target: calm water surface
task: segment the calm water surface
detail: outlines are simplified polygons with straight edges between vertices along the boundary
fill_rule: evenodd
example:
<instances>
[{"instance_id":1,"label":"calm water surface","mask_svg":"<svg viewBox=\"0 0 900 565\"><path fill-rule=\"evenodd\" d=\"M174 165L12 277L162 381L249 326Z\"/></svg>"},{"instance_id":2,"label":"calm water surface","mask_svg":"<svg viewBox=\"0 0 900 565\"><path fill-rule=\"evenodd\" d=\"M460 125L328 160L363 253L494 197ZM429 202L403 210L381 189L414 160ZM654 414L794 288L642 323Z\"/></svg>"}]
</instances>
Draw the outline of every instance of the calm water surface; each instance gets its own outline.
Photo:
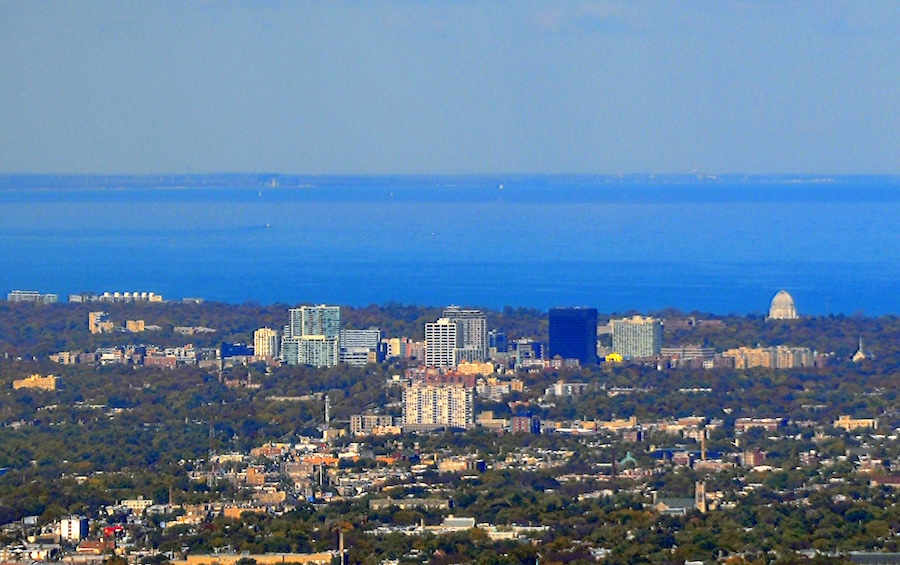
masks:
<instances>
[{"instance_id":1,"label":"calm water surface","mask_svg":"<svg viewBox=\"0 0 900 565\"><path fill-rule=\"evenodd\" d=\"M794 296L801 314L864 313L871 315L900 313L900 186L895 178L840 178L818 183L810 179L736 178L696 181L677 179L518 176L512 177L388 177L312 178L301 187L234 187L34 189L7 185L0 193L0 290L33 289L65 295L82 291L154 291L172 299L191 295L226 302L322 302L355 305L392 301L434 305L454 303L486 307L588 305L607 312L632 309L647 311L669 307L718 313L764 313L772 294L784 287Z\"/></svg>"}]
</instances>

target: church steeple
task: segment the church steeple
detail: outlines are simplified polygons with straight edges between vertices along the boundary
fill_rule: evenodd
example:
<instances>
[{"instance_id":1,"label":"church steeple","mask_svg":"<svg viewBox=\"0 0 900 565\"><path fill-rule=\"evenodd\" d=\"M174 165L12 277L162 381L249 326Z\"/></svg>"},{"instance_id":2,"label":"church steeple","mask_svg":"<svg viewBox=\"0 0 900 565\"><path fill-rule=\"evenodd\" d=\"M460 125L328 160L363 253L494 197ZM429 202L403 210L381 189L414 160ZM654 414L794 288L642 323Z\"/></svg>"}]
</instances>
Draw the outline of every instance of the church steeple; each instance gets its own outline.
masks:
<instances>
[{"instance_id":1,"label":"church steeple","mask_svg":"<svg viewBox=\"0 0 900 565\"><path fill-rule=\"evenodd\" d=\"M868 358L868 356L865 352L863 344L863 340L861 336L859 338L858 349L850 359L854 362L859 362Z\"/></svg>"}]
</instances>

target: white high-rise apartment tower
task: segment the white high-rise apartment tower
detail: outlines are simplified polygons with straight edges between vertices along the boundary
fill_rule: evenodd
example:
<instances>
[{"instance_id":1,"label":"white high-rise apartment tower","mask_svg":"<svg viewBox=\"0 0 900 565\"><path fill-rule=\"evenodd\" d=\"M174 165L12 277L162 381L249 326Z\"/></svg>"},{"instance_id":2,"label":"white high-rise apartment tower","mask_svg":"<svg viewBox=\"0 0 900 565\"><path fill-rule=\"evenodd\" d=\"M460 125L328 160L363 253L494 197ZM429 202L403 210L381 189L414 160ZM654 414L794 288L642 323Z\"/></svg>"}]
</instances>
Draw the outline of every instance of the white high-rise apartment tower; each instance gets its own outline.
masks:
<instances>
[{"instance_id":1,"label":"white high-rise apartment tower","mask_svg":"<svg viewBox=\"0 0 900 565\"><path fill-rule=\"evenodd\" d=\"M462 325L447 318L441 318L435 322L425 324L425 366L447 368L455 366L457 362L457 350L463 347L463 330Z\"/></svg>"},{"instance_id":2,"label":"white high-rise apartment tower","mask_svg":"<svg viewBox=\"0 0 900 565\"><path fill-rule=\"evenodd\" d=\"M635 316L612 321L612 333L613 351L627 358L640 358L651 357L659 354L662 342L662 326L659 319L647 317Z\"/></svg>"}]
</instances>

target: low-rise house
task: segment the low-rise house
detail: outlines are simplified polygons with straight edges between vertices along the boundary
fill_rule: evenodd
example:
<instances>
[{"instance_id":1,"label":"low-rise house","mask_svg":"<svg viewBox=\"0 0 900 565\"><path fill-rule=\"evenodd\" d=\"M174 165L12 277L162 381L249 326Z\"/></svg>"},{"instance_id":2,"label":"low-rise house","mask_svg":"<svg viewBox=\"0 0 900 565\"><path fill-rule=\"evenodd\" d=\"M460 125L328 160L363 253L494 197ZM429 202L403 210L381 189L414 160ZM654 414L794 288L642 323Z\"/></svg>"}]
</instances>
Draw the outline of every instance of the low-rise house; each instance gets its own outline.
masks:
<instances>
[{"instance_id":1,"label":"low-rise house","mask_svg":"<svg viewBox=\"0 0 900 565\"><path fill-rule=\"evenodd\" d=\"M881 476L875 476L871 477L870 482L870 486L874 488L876 487L885 486L890 487L896 489L900 489L900 476L883 475Z\"/></svg>"}]
</instances>

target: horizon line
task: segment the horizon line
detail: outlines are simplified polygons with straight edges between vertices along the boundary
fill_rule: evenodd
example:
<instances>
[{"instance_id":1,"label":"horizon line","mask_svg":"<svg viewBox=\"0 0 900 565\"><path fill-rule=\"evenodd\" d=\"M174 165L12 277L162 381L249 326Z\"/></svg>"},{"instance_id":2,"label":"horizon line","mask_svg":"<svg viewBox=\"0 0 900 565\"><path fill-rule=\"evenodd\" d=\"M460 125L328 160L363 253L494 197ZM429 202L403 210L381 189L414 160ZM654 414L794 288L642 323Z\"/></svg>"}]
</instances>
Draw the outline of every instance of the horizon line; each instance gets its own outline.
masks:
<instances>
[{"instance_id":1,"label":"horizon line","mask_svg":"<svg viewBox=\"0 0 900 565\"><path fill-rule=\"evenodd\" d=\"M657 177L688 177L712 179L718 177L812 177L816 178L869 177L900 177L900 172L894 173L845 172L839 173L786 172L754 173L731 172L725 173L692 171L686 172L620 172L616 173L600 172L469 172L465 173L423 172L372 173L356 172L341 173L337 172L319 173L313 172L255 171L206 171L202 172L112 172L108 173L92 172L0 172L0 178L5 177L135 177L180 176L190 177L205 176L258 175L277 176L318 177L500 177L504 176L515 177L537 176L550 177L607 177L611 178L640 176Z\"/></svg>"}]
</instances>

